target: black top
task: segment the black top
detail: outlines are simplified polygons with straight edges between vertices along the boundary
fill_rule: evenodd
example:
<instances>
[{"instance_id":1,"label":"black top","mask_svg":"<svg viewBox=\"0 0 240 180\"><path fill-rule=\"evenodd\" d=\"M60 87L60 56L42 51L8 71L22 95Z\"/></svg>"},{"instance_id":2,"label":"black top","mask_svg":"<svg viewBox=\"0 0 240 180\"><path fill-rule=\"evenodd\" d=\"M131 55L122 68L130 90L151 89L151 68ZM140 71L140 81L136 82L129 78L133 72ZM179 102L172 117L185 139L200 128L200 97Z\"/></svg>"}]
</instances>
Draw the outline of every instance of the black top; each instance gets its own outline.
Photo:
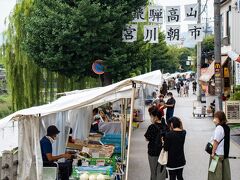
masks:
<instances>
[{"instance_id":1,"label":"black top","mask_svg":"<svg viewBox=\"0 0 240 180\"><path fill-rule=\"evenodd\" d=\"M164 147L165 151L168 151L168 160L167 167L171 168L175 168L184 166L186 163L184 152L184 146L186 134L186 131L184 130L182 131L171 131L166 134L165 142Z\"/></svg>"},{"instance_id":2,"label":"black top","mask_svg":"<svg viewBox=\"0 0 240 180\"><path fill-rule=\"evenodd\" d=\"M197 86L197 82L193 82L192 84L194 88L195 87Z\"/></svg>"},{"instance_id":3,"label":"black top","mask_svg":"<svg viewBox=\"0 0 240 180\"><path fill-rule=\"evenodd\" d=\"M224 137L224 157L225 159L229 157L230 142L230 129L228 125L226 124L222 124L224 125L220 125L223 127L225 136Z\"/></svg>"},{"instance_id":4,"label":"black top","mask_svg":"<svg viewBox=\"0 0 240 180\"><path fill-rule=\"evenodd\" d=\"M174 101L176 100L172 97L168 99L166 103L167 105L171 105L174 104L174 106L172 107L167 107L167 109L174 109L176 101Z\"/></svg>"},{"instance_id":5,"label":"black top","mask_svg":"<svg viewBox=\"0 0 240 180\"><path fill-rule=\"evenodd\" d=\"M167 130L167 125L166 127L165 121L162 121L162 123L151 124L148 128L144 136L149 141L148 146L148 154L151 156L159 156L162 148L162 143L161 138L166 136L165 135Z\"/></svg>"}]
</instances>

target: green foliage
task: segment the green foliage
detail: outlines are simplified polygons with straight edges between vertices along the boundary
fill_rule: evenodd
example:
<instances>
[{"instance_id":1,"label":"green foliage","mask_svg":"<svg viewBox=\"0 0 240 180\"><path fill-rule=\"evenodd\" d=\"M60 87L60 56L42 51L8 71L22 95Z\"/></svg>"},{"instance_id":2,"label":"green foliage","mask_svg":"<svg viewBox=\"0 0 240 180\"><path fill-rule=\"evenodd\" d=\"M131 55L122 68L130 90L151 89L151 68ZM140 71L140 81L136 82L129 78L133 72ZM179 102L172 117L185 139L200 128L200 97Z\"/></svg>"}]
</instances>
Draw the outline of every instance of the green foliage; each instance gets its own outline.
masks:
<instances>
[{"instance_id":1,"label":"green foliage","mask_svg":"<svg viewBox=\"0 0 240 180\"><path fill-rule=\"evenodd\" d=\"M10 95L4 95L0 96L0 118L2 118L12 113L11 104L11 100Z\"/></svg>"},{"instance_id":2,"label":"green foliage","mask_svg":"<svg viewBox=\"0 0 240 180\"><path fill-rule=\"evenodd\" d=\"M189 55L193 60L194 56L194 49L190 48L179 48L179 54L178 56L180 63L181 66L184 71L192 70L192 66L186 65L186 60L187 62Z\"/></svg>"},{"instance_id":3,"label":"green foliage","mask_svg":"<svg viewBox=\"0 0 240 180\"><path fill-rule=\"evenodd\" d=\"M240 86L238 85L239 86L235 86L234 89L235 92L232 94L231 95L230 100L240 100Z\"/></svg>"},{"instance_id":4,"label":"green foliage","mask_svg":"<svg viewBox=\"0 0 240 180\"><path fill-rule=\"evenodd\" d=\"M29 15L29 11L32 6L33 0L24 0L20 3L16 4L15 8L10 18L10 22L8 30L4 34L6 41L1 48L0 62L4 62L6 70L7 75L8 89L11 96L11 106L13 111L17 110L46 103L53 101L56 97L56 93L76 89L84 88L85 83L83 81L73 77L70 79L56 73L51 72L45 69L39 68L31 59L21 47L21 43L26 39L27 35L25 31L26 27L25 20ZM95 87L98 82L91 79L90 83L86 84L86 86Z\"/></svg>"},{"instance_id":5,"label":"green foliage","mask_svg":"<svg viewBox=\"0 0 240 180\"><path fill-rule=\"evenodd\" d=\"M214 51L214 36L212 35L210 36L208 36L203 39L202 46L202 51L207 52Z\"/></svg>"},{"instance_id":6,"label":"green foliage","mask_svg":"<svg viewBox=\"0 0 240 180\"><path fill-rule=\"evenodd\" d=\"M118 80L128 76L131 71L144 64L144 59L138 58L142 55L138 55L139 51L137 47L142 46L138 43L130 44L122 43L122 30L125 24L129 22L132 18L132 12L139 7L145 4L145 0L130 0L132 1L110 0L106 1L100 0L93 1L85 0L79 0L72 4L57 0L36 0L31 9L30 15L26 17L25 22L26 28L24 29L27 35L24 41L24 48L30 57L41 67L58 72L69 77L73 77L82 78L89 75L94 75L91 69L91 65L95 59L103 59L106 67L106 72L112 73L113 79Z\"/></svg>"},{"instance_id":7,"label":"green foliage","mask_svg":"<svg viewBox=\"0 0 240 180\"><path fill-rule=\"evenodd\" d=\"M210 36L205 37L202 43L202 59L204 60L205 58L210 60L214 54L214 36L212 35Z\"/></svg>"}]
</instances>

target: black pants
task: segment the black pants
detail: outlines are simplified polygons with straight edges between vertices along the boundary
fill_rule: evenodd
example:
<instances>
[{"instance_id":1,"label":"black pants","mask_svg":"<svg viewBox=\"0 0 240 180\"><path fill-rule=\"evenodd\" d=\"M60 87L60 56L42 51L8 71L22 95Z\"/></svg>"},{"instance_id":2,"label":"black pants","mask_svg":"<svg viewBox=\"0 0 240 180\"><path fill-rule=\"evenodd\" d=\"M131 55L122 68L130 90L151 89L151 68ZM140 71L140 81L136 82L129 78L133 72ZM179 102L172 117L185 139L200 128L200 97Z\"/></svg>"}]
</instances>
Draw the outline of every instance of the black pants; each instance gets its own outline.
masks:
<instances>
[{"instance_id":1,"label":"black pants","mask_svg":"<svg viewBox=\"0 0 240 180\"><path fill-rule=\"evenodd\" d=\"M183 175L182 177L183 172L183 168L179 169L173 170L169 170L169 172L170 180L177 180L175 179L179 180L183 180Z\"/></svg>"}]
</instances>

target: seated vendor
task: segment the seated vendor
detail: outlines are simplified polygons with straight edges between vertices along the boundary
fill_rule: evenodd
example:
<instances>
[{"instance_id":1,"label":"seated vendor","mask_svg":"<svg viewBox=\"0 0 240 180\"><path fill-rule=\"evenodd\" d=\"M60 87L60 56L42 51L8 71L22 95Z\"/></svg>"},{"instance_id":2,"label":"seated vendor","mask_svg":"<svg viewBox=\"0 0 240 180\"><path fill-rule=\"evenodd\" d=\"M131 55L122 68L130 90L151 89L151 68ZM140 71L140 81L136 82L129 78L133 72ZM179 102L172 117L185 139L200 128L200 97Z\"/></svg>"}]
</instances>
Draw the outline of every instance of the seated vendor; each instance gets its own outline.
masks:
<instances>
[{"instance_id":1,"label":"seated vendor","mask_svg":"<svg viewBox=\"0 0 240 180\"><path fill-rule=\"evenodd\" d=\"M52 125L47 128L47 135L43 137L40 141L41 150L43 162L43 166L48 167L54 166L55 165L54 162L55 162L62 158L69 159L71 158L71 154L66 153L55 156L52 155L52 145L56 139L57 136L60 132L57 128L56 126ZM60 171L61 179L68 180L72 172L72 161L68 160L66 160L66 161L62 163L58 163L59 171Z\"/></svg>"},{"instance_id":2,"label":"seated vendor","mask_svg":"<svg viewBox=\"0 0 240 180\"><path fill-rule=\"evenodd\" d=\"M102 109L99 113L102 118L104 122L109 122L110 120L107 114L106 115Z\"/></svg>"}]
</instances>

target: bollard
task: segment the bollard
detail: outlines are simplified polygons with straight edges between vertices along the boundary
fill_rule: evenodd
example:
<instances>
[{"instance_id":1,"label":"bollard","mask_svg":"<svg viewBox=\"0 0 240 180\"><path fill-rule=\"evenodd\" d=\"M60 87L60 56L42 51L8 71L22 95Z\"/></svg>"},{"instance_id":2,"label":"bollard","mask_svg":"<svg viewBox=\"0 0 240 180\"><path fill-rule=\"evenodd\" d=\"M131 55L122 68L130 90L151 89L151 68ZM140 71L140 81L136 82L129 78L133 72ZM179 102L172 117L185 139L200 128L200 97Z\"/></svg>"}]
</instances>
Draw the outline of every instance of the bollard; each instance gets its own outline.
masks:
<instances>
[{"instance_id":1,"label":"bollard","mask_svg":"<svg viewBox=\"0 0 240 180\"><path fill-rule=\"evenodd\" d=\"M2 156L1 174L1 180L12 180L13 178L13 174L12 170L13 166L13 155L11 151L3 151Z\"/></svg>"}]
</instances>

